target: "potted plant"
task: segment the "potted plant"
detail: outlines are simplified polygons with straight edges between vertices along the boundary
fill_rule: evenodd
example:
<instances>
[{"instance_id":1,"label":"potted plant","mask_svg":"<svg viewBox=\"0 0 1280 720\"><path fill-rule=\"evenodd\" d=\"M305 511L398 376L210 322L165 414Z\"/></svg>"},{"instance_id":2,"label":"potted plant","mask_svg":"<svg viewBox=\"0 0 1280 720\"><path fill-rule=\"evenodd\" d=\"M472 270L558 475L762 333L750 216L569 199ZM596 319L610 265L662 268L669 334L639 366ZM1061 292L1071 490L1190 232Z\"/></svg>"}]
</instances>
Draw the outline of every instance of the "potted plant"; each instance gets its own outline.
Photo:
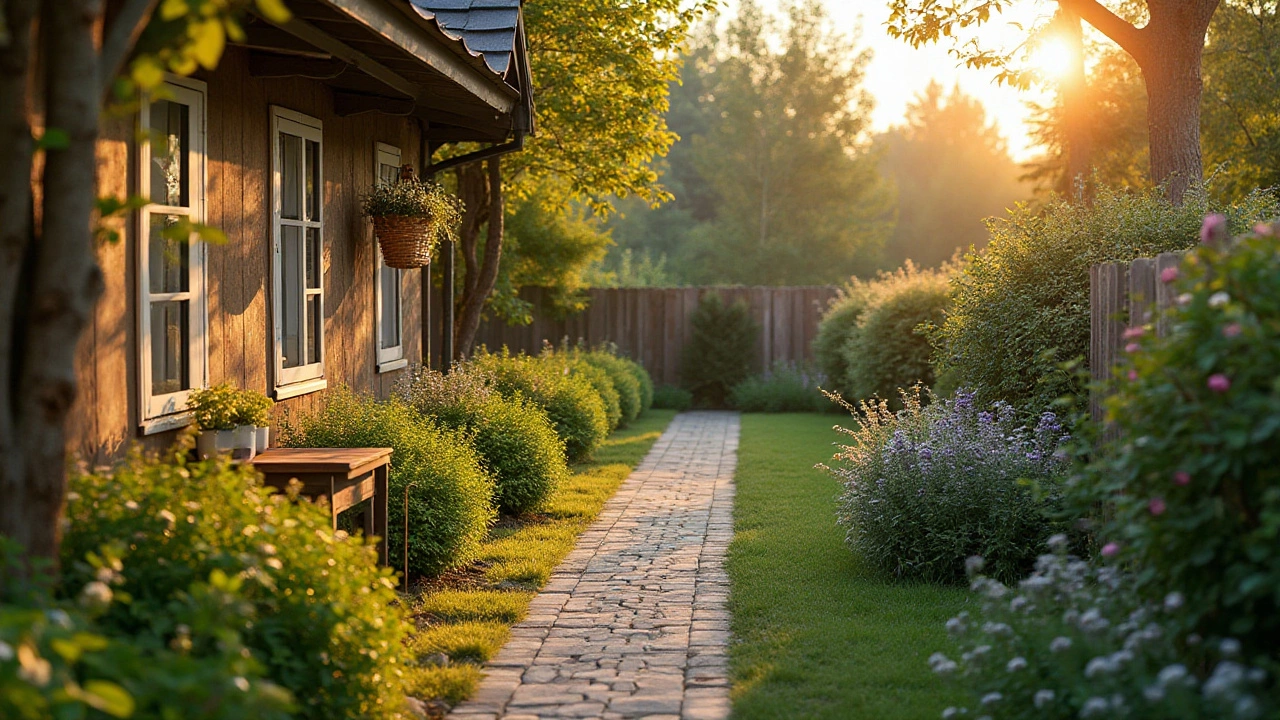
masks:
<instances>
[{"instance_id":1,"label":"potted plant","mask_svg":"<svg viewBox=\"0 0 1280 720\"><path fill-rule=\"evenodd\" d=\"M255 390L244 389L237 392L237 404L234 421L239 431L244 432L249 432L240 428L251 428L253 435L252 446L256 454L265 450L269 447L270 436L270 411L274 404L272 400L262 393Z\"/></svg>"},{"instance_id":2,"label":"potted plant","mask_svg":"<svg viewBox=\"0 0 1280 720\"><path fill-rule=\"evenodd\" d=\"M408 165L404 167L399 181L392 183L378 183L362 199L363 214L371 219L382 253L383 261L388 267L406 269L427 266L431 255L439 239L454 239L454 232L461 219L462 206L460 200L436 183L417 179Z\"/></svg>"},{"instance_id":3,"label":"potted plant","mask_svg":"<svg viewBox=\"0 0 1280 720\"><path fill-rule=\"evenodd\" d=\"M193 390L188 397L188 406L200 431L197 443L197 450L200 457L206 459L219 453L233 451L238 445L235 431L239 402L238 391L230 385L225 383L207 389Z\"/></svg>"}]
</instances>

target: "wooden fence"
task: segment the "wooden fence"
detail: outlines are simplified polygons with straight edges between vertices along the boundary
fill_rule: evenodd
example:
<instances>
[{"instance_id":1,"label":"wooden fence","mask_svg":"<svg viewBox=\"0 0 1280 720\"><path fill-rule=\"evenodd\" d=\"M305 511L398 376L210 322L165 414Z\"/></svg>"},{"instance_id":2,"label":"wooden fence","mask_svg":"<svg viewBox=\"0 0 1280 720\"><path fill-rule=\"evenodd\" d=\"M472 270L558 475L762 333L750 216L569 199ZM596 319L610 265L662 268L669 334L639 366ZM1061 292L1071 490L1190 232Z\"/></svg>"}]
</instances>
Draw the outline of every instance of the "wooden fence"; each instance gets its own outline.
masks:
<instances>
[{"instance_id":1,"label":"wooden fence","mask_svg":"<svg viewBox=\"0 0 1280 720\"><path fill-rule=\"evenodd\" d=\"M727 303L745 302L761 330L756 361L763 368L778 361L801 362L813 359L811 347L821 316L838 290L833 287L699 287L689 288L590 289L588 307L584 312L558 319L548 313L547 290L527 287L520 296L534 305L534 322L527 326L509 326L502 322L486 321L479 330L477 341L493 350L506 346L513 351L538 352L545 342L558 343L567 338L572 342L582 340L592 345L608 341L616 344L623 353L640 361L659 384L677 384L682 351L690 333L690 316L704 295L717 292Z\"/></svg>"},{"instance_id":2,"label":"wooden fence","mask_svg":"<svg viewBox=\"0 0 1280 720\"><path fill-rule=\"evenodd\" d=\"M1123 338L1124 330L1156 321L1156 334L1163 335L1168 329L1162 311L1176 302L1171 286L1158 280L1161 272L1168 268L1178 268L1182 260L1182 254L1164 253L1155 258L1141 258L1128 263L1110 263L1095 265L1090 268L1091 336L1089 363L1092 379L1097 382L1106 382L1111 378L1112 368L1121 361L1127 341ZM1091 411L1095 419L1102 419L1102 394L1094 393L1091 398Z\"/></svg>"}]
</instances>

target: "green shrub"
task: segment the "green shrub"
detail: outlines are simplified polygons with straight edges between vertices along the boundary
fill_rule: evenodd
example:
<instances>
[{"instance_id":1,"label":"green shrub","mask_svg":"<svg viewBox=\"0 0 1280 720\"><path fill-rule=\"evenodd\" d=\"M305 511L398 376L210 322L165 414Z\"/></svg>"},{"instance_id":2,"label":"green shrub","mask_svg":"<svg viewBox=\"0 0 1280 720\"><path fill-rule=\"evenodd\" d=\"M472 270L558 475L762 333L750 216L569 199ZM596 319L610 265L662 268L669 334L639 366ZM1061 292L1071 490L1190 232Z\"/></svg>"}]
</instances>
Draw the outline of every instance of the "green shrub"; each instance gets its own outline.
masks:
<instances>
[{"instance_id":1,"label":"green shrub","mask_svg":"<svg viewBox=\"0 0 1280 720\"><path fill-rule=\"evenodd\" d=\"M830 402L821 392L822 378L806 369L786 362L777 362L769 372L749 378L731 389L730 403L733 407L744 412L820 412L837 406Z\"/></svg>"},{"instance_id":2,"label":"green shrub","mask_svg":"<svg viewBox=\"0 0 1280 720\"><path fill-rule=\"evenodd\" d=\"M602 350L581 353L582 360L606 373L617 392L620 401L621 419L620 425L624 426L634 421L643 411L644 396L640 376L636 371L638 364L620 358L609 352Z\"/></svg>"},{"instance_id":3,"label":"green shrub","mask_svg":"<svg viewBox=\"0 0 1280 720\"><path fill-rule=\"evenodd\" d=\"M542 410L519 398L505 399L483 383L481 379L465 372L454 372L447 376L432 370L420 369L396 387L397 394L416 409L446 427L463 432L468 436L486 468L496 480L498 505L503 512L519 514L537 509L567 474L564 446Z\"/></svg>"},{"instance_id":4,"label":"green shrub","mask_svg":"<svg viewBox=\"0 0 1280 720\"><path fill-rule=\"evenodd\" d=\"M693 396L688 390L674 385L662 385L655 389L654 394L653 407L659 409L666 409L680 411L688 410L693 405Z\"/></svg>"},{"instance_id":5,"label":"green shrub","mask_svg":"<svg viewBox=\"0 0 1280 720\"><path fill-rule=\"evenodd\" d=\"M513 356L504 350L501 355L479 351L463 368L463 372L475 373L505 397L512 398L519 395L545 411L557 433L564 442L568 461L575 462L586 459L607 436L609 431L605 405L599 394L581 374L565 373L565 366L522 355Z\"/></svg>"},{"instance_id":6,"label":"green shrub","mask_svg":"<svg viewBox=\"0 0 1280 720\"><path fill-rule=\"evenodd\" d=\"M959 392L954 398L922 405L927 398L919 389L903 395L905 410L890 413L886 402L861 404L857 429L846 431L854 441L837 453L833 475L845 485L838 520L848 528L847 540L853 550L872 566L900 578L952 583L963 579L965 558L982 555L992 575L1006 581L1023 576L1056 526L1049 515L1059 510L1061 480L1070 466L1058 449L1068 438L1054 413L1045 412L1033 429L1020 424L1012 407L1002 402L980 411L971 393Z\"/></svg>"},{"instance_id":7,"label":"green shrub","mask_svg":"<svg viewBox=\"0 0 1280 720\"><path fill-rule=\"evenodd\" d=\"M1171 334L1158 339L1149 328L1128 332L1130 359L1116 372L1116 391L1106 406L1124 440L1087 468L1073 494L1086 509L1098 502L1110 510L1099 540L1120 560L1140 569L1139 589L1151 600L1173 590L1186 595L1189 629L1208 637L1235 635L1245 644L1246 656L1280 658L1280 418L1280 243L1270 226L1260 226L1260 231L1223 246L1200 246L1185 259L1173 284L1179 301L1170 312Z\"/></svg>"},{"instance_id":8,"label":"green shrub","mask_svg":"<svg viewBox=\"0 0 1280 720\"><path fill-rule=\"evenodd\" d=\"M179 455L171 461L145 460L136 454L124 465L108 473L78 476L71 480L67 514L70 523L62 544L63 589L69 594L98 581L111 587L106 593L129 598L106 608L95 624L103 634L185 652L207 654L236 639L230 629L239 628L244 644L273 681L293 692L306 718L391 718L402 709L405 622L396 598L391 570L379 567L373 545L331 530L328 510L267 491L249 465L234 466L220 460L189 464ZM122 565L84 562L105 547L114 546ZM217 617L221 612L225 628L215 624L199 639L193 630Z\"/></svg>"},{"instance_id":9,"label":"green shrub","mask_svg":"<svg viewBox=\"0 0 1280 720\"><path fill-rule=\"evenodd\" d=\"M287 418L281 428L279 443L286 447L393 447L391 460L389 518L389 549L392 566L402 566L405 525L403 498L409 488L409 569L428 576L471 559L495 517L495 480L484 471L481 461L464 435L438 426L398 399L382 402L357 396L344 388L327 393L321 409Z\"/></svg>"},{"instance_id":10,"label":"green shrub","mask_svg":"<svg viewBox=\"0 0 1280 720\"><path fill-rule=\"evenodd\" d=\"M757 367L757 344L760 331L744 302L726 305L721 297L713 292L704 296L690 318L691 335L684 348L680 371L683 386L691 392L697 406L724 407L728 400L731 389L748 378Z\"/></svg>"},{"instance_id":11,"label":"green shrub","mask_svg":"<svg viewBox=\"0 0 1280 720\"><path fill-rule=\"evenodd\" d=\"M625 422L625 414L623 408L621 395L612 378L605 370L589 362L582 356L559 358L547 358L547 363L562 363L567 373L584 379L589 383L601 400L605 409L607 424L607 434L613 432Z\"/></svg>"},{"instance_id":12,"label":"green shrub","mask_svg":"<svg viewBox=\"0 0 1280 720\"><path fill-rule=\"evenodd\" d=\"M655 390L653 378L640 362L624 357L620 357L630 370L638 382L641 396L640 405L640 415L653 407Z\"/></svg>"},{"instance_id":13,"label":"green shrub","mask_svg":"<svg viewBox=\"0 0 1280 720\"><path fill-rule=\"evenodd\" d=\"M847 400L857 399L848 386L848 345L857 332L874 296L872 289L874 282L853 278L831 302L819 323L813 346L815 361L825 379L824 390L835 393Z\"/></svg>"},{"instance_id":14,"label":"green shrub","mask_svg":"<svg viewBox=\"0 0 1280 720\"><path fill-rule=\"evenodd\" d=\"M940 330L939 371L955 375L961 383L976 390L981 401L1005 400L1032 414L1066 394L1084 397L1075 377L1059 372L1058 362L1087 356L1090 324L1089 266L1104 262L1125 262L1194 246L1201 222L1210 205L1203 191L1189 193L1181 206L1170 205L1159 188L1143 192L1110 190L1101 188L1091 206L1074 205L1063 200L1052 201L1041 211L1022 206L1004 219L988 221L992 241L984 251L969 256L962 272L953 281L953 306ZM1274 216L1277 206L1272 194L1257 193L1236 206L1224 209L1234 228L1241 229L1258 220Z\"/></svg>"},{"instance_id":15,"label":"green shrub","mask_svg":"<svg viewBox=\"0 0 1280 720\"><path fill-rule=\"evenodd\" d=\"M845 385L854 399L884 398L896 403L899 391L919 383L929 386L935 384L931 361L932 351L928 330L942 324L949 303L947 277L942 271L914 273L891 286L891 293L878 298L865 314L859 328L846 345L847 364Z\"/></svg>"}]
</instances>

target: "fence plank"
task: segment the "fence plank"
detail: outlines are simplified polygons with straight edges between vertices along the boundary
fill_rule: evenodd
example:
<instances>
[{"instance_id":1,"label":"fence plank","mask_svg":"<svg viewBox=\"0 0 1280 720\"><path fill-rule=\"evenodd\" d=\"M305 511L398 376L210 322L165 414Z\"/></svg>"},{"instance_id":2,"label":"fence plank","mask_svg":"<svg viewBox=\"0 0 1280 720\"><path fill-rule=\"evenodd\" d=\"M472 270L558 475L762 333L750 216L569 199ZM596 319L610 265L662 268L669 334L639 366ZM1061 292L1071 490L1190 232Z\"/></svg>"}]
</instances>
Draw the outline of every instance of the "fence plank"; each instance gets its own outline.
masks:
<instances>
[{"instance_id":1,"label":"fence plank","mask_svg":"<svg viewBox=\"0 0 1280 720\"><path fill-rule=\"evenodd\" d=\"M1109 380L1111 369L1119 358L1127 316L1127 310L1129 277L1123 265L1114 263L1091 266L1090 275L1091 336L1089 363L1092 378L1095 382L1104 383ZM1102 400L1104 396L1093 392L1090 399L1091 414L1095 421L1101 421L1103 417Z\"/></svg>"}]
</instances>

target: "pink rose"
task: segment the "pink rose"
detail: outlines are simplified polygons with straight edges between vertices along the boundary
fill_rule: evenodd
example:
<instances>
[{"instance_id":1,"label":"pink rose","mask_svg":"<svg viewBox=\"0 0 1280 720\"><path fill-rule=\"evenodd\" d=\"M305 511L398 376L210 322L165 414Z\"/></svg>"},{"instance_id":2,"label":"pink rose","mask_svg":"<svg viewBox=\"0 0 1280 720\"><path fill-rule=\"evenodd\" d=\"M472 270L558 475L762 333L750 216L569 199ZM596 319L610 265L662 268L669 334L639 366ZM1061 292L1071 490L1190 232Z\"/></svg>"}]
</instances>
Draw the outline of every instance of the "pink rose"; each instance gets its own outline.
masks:
<instances>
[{"instance_id":1,"label":"pink rose","mask_svg":"<svg viewBox=\"0 0 1280 720\"><path fill-rule=\"evenodd\" d=\"M1137 343L1130 343L1125 346L1125 352L1130 354L1135 353L1141 350L1141 346Z\"/></svg>"},{"instance_id":2,"label":"pink rose","mask_svg":"<svg viewBox=\"0 0 1280 720\"><path fill-rule=\"evenodd\" d=\"M1163 283L1168 284L1173 282L1179 277L1179 272L1177 268L1170 267L1161 271L1160 279Z\"/></svg>"},{"instance_id":3,"label":"pink rose","mask_svg":"<svg viewBox=\"0 0 1280 720\"><path fill-rule=\"evenodd\" d=\"M1191 480L1191 476L1188 472L1179 470L1175 472L1173 476L1173 482L1180 486L1185 486L1189 484Z\"/></svg>"},{"instance_id":4,"label":"pink rose","mask_svg":"<svg viewBox=\"0 0 1280 720\"><path fill-rule=\"evenodd\" d=\"M1215 213L1207 216L1204 220L1200 233L1200 239L1203 244L1212 244L1221 238L1227 232L1227 219L1224 215Z\"/></svg>"},{"instance_id":5,"label":"pink rose","mask_svg":"<svg viewBox=\"0 0 1280 720\"><path fill-rule=\"evenodd\" d=\"M1221 373L1215 373L1208 378L1207 383L1207 387L1211 390L1217 393L1226 393L1230 388L1231 384L1229 378L1225 375Z\"/></svg>"},{"instance_id":6,"label":"pink rose","mask_svg":"<svg viewBox=\"0 0 1280 720\"><path fill-rule=\"evenodd\" d=\"M1111 557L1116 555L1119 551L1119 545L1114 542L1109 542L1102 547L1101 554L1105 557Z\"/></svg>"},{"instance_id":7,"label":"pink rose","mask_svg":"<svg viewBox=\"0 0 1280 720\"><path fill-rule=\"evenodd\" d=\"M1222 335L1227 338L1233 338L1239 336L1242 332L1242 326L1238 323L1231 323L1226 325L1222 329Z\"/></svg>"},{"instance_id":8,"label":"pink rose","mask_svg":"<svg viewBox=\"0 0 1280 720\"><path fill-rule=\"evenodd\" d=\"M1145 327L1141 326L1127 328L1123 333L1123 339L1127 340L1142 337L1145 333Z\"/></svg>"},{"instance_id":9,"label":"pink rose","mask_svg":"<svg viewBox=\"0 0 1280 720\"><path fill-rule=\"evenodd\" d=\"M1155 497L1149 501L1148 506L1150 513L1154 516L1158 516L1164 513L1167 509L1165 501L1160 497Z\"/></svg>"}]
</instances>

